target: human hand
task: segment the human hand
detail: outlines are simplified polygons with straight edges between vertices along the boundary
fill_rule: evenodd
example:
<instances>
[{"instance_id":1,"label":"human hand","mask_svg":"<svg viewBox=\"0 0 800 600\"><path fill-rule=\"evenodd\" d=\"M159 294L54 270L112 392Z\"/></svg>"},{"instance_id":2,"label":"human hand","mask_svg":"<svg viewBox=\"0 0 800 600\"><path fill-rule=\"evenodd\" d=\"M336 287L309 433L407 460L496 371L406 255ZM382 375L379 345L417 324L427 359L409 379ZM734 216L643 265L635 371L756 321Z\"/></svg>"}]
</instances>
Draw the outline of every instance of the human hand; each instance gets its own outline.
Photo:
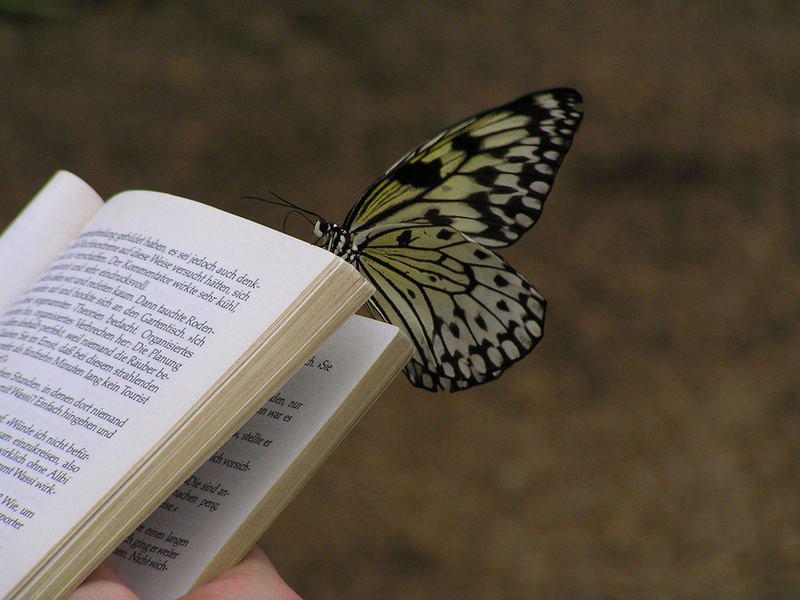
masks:
<instances>
[{"instance_id":1,"label":"human hand","mask_svg":"<svg viewBox=\"0 0 800 600\"><path fill-rule=\"evenodd\" d=\"M301 600L299 596L284 582L266 555L259 547L255 546L240 564L223 573L216 579L192 591L179 600ZM120 580L110 561L106 559L66 600L139 600L137 596Z\"/></svg>"}]
</instances>

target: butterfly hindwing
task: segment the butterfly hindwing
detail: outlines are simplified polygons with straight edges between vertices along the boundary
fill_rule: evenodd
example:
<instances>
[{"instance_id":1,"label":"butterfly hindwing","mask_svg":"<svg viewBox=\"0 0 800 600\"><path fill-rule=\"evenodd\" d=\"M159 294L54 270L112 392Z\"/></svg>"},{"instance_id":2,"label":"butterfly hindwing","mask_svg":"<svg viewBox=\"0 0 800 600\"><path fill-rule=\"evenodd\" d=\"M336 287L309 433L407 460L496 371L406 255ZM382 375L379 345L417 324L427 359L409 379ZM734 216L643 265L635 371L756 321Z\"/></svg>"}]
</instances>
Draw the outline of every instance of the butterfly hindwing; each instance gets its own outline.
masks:
<instances>
[{"instance_id":1,"label":"butterfly hindwing","mask_svg":"<svg viewBox=\"0 0 800 600\"><path fill-rule=\"evenodd\" d=\"M495 253L481 246L450 226L398 225L371 236L355 264L377 289L370 304L381 317L404 327L416 346L416 354L405 370L413 384L432 390L458 390L493 379L514 362L526 355L541 338L544 319L545 301L528 282Z\"/></svg>"},{"instance_id":2,"label":"butterfly hindwing","mask_svg":"<svg viewBox=\"0 0 800 600\"><path fill-rule=\"evenodd\" d=\"M486 247L502 247L513 243L538 220L543 205L581 119L581 97L576 91L562 88L530 94L498 108L475 115L447 129L404 157L367 189L345 219L342 227L354 233L389 223L423 223L451 226Z\"/></svg>"}]
</instances>

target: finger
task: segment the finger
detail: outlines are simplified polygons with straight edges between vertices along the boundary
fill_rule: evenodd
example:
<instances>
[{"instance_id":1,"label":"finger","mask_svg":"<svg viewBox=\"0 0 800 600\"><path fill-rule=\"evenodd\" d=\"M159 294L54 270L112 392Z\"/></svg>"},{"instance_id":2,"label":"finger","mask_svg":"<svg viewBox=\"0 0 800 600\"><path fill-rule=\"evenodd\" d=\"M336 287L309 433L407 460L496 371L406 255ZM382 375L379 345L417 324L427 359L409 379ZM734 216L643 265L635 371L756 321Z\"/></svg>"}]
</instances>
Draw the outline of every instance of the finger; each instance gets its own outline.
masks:
<instances>
[{"instance_id":1,"label":"finger","mask_svg":"<svg viewBox=\"0 0 800 600\"><path fill-rule=\"evenodd\" d=\"M66 600L138 600L137 596L126 586L122 582L118 576L110 560L106 558Z\"/></svg>"},{"instance_id":2,"label":"finger","mask_svg":"<svg viewBox=\"0 0 800 600\"><path fill-rule=\"evenodd\" d=\"M198 588L182 598L181 600L302 600L285 582L280 576L272 563L260 547L255 546L238 565L227 571L215 580Z\"/></svg>"}]
</instances>

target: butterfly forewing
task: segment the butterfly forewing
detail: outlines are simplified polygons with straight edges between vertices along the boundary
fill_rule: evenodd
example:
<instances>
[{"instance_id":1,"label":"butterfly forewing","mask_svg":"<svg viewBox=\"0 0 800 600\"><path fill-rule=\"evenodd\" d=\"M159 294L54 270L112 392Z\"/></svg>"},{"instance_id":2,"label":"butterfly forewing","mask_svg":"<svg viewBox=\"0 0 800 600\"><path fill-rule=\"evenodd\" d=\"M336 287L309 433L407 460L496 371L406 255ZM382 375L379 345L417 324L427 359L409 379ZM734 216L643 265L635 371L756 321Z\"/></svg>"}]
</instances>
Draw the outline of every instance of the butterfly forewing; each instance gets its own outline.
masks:
<instances>
[{"instance_id":1,"label":"butterfly forewing","mask_svg":"<svg viewBox=\"0 0 800 600\"><path fill-rule=\"evenodd\" d=\"M366 191L347 216L342 226L352 232L369 229L388 223L423 223L449 225L487 247L501 247L513 243L538 220L544 202L581 119L579 93L568 89L555 89L525 96L509 104L467 119L447 129L404 157Z\"/></svg>"},{"instance_id":2,"label":"butterfly forewing","mask_svg":"<svg viewBox=\"0 0 800 600\"><path fill-rule=\"evenodd\" d=\"M362 251L357 262L360 269L377 289L371 303L383 318L403 325L415 343L417 351L413 363L405 370L415 384L430 389L460 389L492 379L529 352L542 336L545 302L529 283L494 252L482 247L449 226L401 225L376 235Z\"/></svg>"}]
</instances>

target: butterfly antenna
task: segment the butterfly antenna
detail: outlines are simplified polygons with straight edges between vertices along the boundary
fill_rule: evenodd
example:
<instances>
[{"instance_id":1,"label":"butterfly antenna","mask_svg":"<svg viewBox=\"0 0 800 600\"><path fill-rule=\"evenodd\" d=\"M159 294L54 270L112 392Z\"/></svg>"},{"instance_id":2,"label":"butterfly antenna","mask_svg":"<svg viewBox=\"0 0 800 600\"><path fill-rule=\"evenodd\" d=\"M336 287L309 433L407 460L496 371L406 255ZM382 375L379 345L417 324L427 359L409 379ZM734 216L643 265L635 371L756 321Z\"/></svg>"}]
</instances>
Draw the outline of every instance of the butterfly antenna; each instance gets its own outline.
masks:
<instances>
[{"instance_id":1,"label":"butterfly antenna","mask_svg":"<svg viewBox=\"0 0 800 600\"><path fill-rule=\"evenodd\" d=\"M310 224L312 228L315 224L314 220L304 211L300 209L291 209L285 216L283 220L282 227L283 232L285 233L287 229L287 223L290 216L294 214L297 214L306 220Z\"/></svg>"},{"instance_id":2,"label":"butterfly antenna","mask_svg":"<svg viewBox=\"0 0 800 600\"><path fill-rule=\"evenodd\" d=\"M317 213L299 206L282 197L271 190L269 193L276 199L271 199L254 196L242 196L242 200L255 200L282 207L292 209L292 212L297 212L314 218L318 220L322 220L322 216ZM313 224L313 221L307 216L306 218Z\"/></svg>"}]
</instances>

